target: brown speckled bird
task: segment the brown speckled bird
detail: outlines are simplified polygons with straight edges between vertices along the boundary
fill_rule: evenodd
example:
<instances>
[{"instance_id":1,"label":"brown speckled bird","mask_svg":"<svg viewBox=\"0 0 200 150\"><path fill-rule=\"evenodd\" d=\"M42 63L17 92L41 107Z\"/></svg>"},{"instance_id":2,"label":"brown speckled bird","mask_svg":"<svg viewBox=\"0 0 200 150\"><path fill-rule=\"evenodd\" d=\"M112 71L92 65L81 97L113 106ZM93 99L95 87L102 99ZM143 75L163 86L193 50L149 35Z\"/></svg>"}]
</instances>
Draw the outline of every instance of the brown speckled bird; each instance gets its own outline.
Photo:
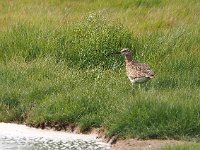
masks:
<instances>
[{"instance_id":1,"label":"brown speckled bird","mask_svg":"<svg viewBox=\"0 0 200 150\"><path fill-rule=\"evenodd\" d=\"M121 54L125 56L126 72L127 75L129 79L133 86L133 90L134 89L134 85L137 83L145 83L145 87L146 86L146 82L150 80L151 79L153 79L155 75L154 73L147 64L138 63L138 62L133 59L131 51L127 48L122 49L121 51L117 52L112 52L112 54Z\"/></svg>"}]
</instances>

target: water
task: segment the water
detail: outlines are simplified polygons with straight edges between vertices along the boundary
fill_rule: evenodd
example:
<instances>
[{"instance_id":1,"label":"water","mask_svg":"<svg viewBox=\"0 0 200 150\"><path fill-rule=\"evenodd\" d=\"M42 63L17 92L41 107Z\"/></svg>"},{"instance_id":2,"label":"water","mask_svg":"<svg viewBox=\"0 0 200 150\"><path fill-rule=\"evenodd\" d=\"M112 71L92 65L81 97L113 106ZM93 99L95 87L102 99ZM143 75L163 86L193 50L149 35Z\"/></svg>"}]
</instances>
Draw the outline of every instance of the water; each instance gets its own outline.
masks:
<instances>
[{"instance_id":1,"label":"water","mask_svg":"<svg viewBox=\"0 0 200 150\"><path fill-rule=\"evenodd\" d=\"M95 134L91 135L76 134L63 132L59 131L45 130L37 129L28 127L24 125L13 124L7 123L0 123L0 150L106 150L110 149L110 145L106 143L104 143L101 139L97 139Z\"/></svg>"}]
</instances>

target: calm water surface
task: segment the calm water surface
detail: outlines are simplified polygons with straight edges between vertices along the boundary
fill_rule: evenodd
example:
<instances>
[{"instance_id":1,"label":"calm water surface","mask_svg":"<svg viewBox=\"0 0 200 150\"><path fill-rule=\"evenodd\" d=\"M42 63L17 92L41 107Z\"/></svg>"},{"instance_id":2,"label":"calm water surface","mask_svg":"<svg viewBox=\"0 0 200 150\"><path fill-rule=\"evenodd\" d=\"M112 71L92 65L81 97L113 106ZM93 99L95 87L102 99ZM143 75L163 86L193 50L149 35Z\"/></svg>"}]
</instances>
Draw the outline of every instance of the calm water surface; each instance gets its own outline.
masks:
<instances>
[{"instance_id":1,"label":"calm water surface","mask_svg":"<svg viewBox=\"0 0 200 150\"><path fill-rule=\"evenodd\" d=\"M109 150L111 146L106 143L102 142L102 140L96 138L96 135L89 135L77 134L47 130L43 130L39 129L31 128L24 125L20 125L7 123L0 123L0 150Z\"/></svg>"}]
</instances>

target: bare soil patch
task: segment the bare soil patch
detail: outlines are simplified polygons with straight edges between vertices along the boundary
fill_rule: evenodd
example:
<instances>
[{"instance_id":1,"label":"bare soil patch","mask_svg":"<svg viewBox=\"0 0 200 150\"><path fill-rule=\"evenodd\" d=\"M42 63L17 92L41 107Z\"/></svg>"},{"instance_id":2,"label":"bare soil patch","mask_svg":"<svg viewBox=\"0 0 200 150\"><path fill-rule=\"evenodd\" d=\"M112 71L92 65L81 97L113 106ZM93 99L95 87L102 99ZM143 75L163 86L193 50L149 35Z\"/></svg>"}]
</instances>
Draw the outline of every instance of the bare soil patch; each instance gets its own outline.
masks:
<instances>
[{"instance_id":1,"label":"bare soil patch","mask_svg":"<svg viewBox=\"0 0 200 150\"><path fill-rule=\"evenodd\" d=\"M179 145L187 142L182 141L170 140L145 140L131 139L127 139L125 140L119 140L114 144L112 145L111 150L157 150L164 147L174 145Z\"/></svg>"}]
</instances>

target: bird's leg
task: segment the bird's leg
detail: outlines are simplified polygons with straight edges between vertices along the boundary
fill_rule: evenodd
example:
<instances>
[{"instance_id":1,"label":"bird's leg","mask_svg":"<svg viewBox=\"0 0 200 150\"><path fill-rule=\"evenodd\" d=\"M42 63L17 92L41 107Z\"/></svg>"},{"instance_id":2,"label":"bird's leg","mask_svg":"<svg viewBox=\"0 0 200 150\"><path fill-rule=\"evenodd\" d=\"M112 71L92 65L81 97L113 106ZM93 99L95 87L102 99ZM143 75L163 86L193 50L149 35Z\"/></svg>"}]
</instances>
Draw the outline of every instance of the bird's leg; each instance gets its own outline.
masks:
<instances>
[{"instance_id":1,"label":"bird's leg","mask_svg":"<svg viewBox=\"0 0 200 150\"><path fill-rule=\"evenodd\" d=\"M144 83L145 88L144 86L146 92L148 90L147 83L148 82Z\"/></svg>"},{"instance_id":2,"label":"bird's leg","mask_svg":"<svg viewBox=\"0 0 200 150\"><path fill-rule=\"evenodd\" d=\"M134 91L135 87L133 82L132 85L132 92L136 91L135 90Z\"/></svg>"},{"instance_id":3,"label":"bird's leg","mask_svg":"<svg viewBox=\"0 0 200 150\"><path fill-rule=\"evenodd\" d=\"M141 85L139 83L138 87L139 85L139 91L141 89Z\"/></svg>"}]
</instances>

